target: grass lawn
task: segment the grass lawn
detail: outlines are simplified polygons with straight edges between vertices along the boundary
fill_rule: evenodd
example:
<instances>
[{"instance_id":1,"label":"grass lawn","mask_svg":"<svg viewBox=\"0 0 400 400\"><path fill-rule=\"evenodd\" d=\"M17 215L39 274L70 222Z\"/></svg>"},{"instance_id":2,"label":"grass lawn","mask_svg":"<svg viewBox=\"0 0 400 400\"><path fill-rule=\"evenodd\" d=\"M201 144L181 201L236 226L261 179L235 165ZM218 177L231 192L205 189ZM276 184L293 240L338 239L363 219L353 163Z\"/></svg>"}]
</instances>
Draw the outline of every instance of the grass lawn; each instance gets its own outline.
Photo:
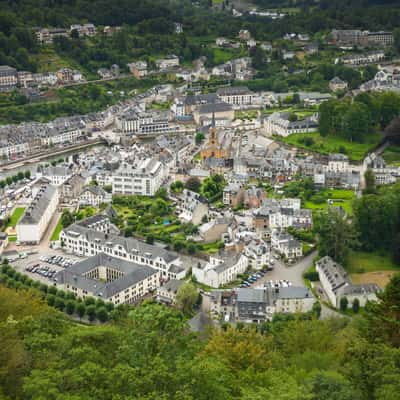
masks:
<instances>
[{"instance_id":1,"label":"grass lawn","mask_svg":"<svg viewBox=\"0 0 400 400\"><path fill-rule=\"evenodd\" d=\"M371 253L367 252L352 252L349 258L347 270L351 273L357 273L381 271L391 271L398 270L400 273L400 265L396 265L390 258L387 254L380 253L374 252Z\"/></svg>"},{"instance_id":2,"label":"grass lawn","mask_svg":"<svg viewBox=\"0 0 400 400\"><path fill-rule=\"evenodd\" d=\"M23 207L19 207L15 208L5 228L11 227L15 227L18 222L22 216L25 210L25 208Z\"/></svg>"},{"instance_id":3,"label":"grass lawn","mask_svg":"<svg viewBox=\"0 0 400 400\"><path fill-rule=\"evenodd\" d=\"M385 161L389 164L393 164L399 166L400 166L400 146L388 146L384 151L382 155Z\"/></svg>"},{"instance_id":4,"label":"grass lawn","mask_svg":"<svg viewBox=\"0 0 400 400\"><path fill-rule=\"evenodd\" d=\"M218 242L209 243L205 244L200 244L199 246L200 250L201 250L209 254L214 254L218 253L219 249L223 246L223 242L222 241L218 241Z\"/></svg>"},{"instance_id":5,"label":"grass lawn","mask_svg":"<svg viewBox=\"0 0 400 400\"><path fill-rule=\"evenodd\" d=\"M53 232L50 240L53 241L57 241L59 238L59 236L63 228L61 220L61 216Z\"/></svg>"},{"instance_id":6,"label":"grass lawn","mask_svg":"<svg viewBox=\"0 0 400 400\"><path fill-rule=\"evenodd\" d=\"M225 63L231 60L240 56L242 52L238 49L237 51L236 49L232 50L226 49L217 48L213 48L213 60L216 65Z\"/></svg>"},{"instance_id":7,"label":"grass lawn","mask_svg":"<svg viewBox=\"0 0 400 400\"><path fill-rule=\"evenodd\" d=\"M354 191L350 190L340 189L328 189L321 192L325 196L325 201L322 203L316 203L311 200L305 202L304 207L308 209L315 210L324 210L328 208L328 199L332 200L330 205L335 206L342 207L348 215L352 215L352 203L355 197Z\"/></svg>"},{"instance_id":8,"label":"grass lawn","mask_svg":"<svg viewBox=\"0 0 400 400\"><path fill-rule=\"evenodd\" d=\"M342 138L330 136L326 137L322 137L318 132L313 133L296 133L284 138L282 137L277 137L276 139L296 147L323 154L339 153L344 151L352 161L362 161L366 154L378 144L382 137L378 134L370 136L368 142L364 143L352 143ZM308 140L312 138L312 142L309 146L305 144L305 140Z\"/></svg>"}]
</instances>

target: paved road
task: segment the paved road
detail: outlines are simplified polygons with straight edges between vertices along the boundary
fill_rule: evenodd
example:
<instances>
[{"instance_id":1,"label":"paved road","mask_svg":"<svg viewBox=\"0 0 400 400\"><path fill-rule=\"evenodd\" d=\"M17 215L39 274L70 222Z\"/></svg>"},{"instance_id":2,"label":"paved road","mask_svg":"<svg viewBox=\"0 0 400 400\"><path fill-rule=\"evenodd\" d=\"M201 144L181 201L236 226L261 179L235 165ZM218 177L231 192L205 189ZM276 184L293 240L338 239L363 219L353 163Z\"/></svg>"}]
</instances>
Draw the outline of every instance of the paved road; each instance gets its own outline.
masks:
<instances>
[{"instance_id":1,"label":"paved road","mask_svg":"<svg viewBox=\"0 0 400 400\"><path fill-rule=\"evenodd\" d=\"M263 279L257 282L257 286L261 283L271 280L287 280L291 282L293 286L304 286L304 283L302 275L312 264L312 262L317 253L316 250L305 257L295 264L288 266L284 265L281 261L276 261L274 266L274 270L267 273Z\"/></svg>"}]
</instances>

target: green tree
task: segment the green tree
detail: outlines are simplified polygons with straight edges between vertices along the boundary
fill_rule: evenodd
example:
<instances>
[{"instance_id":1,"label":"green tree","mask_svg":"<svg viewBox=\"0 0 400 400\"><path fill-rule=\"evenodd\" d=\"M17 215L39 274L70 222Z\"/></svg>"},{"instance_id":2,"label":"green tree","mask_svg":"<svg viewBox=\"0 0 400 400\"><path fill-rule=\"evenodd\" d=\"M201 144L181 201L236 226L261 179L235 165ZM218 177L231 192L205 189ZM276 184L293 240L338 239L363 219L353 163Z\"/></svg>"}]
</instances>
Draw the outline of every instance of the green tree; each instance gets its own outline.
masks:
<instances>
[{"instance_id":1,"label":"green tree","mask_svg":"<svg viewBox=\"0 0 400 400\"><path fill-rule=\"evenodd\" d=\"M65 302L62 298L56 297L55 301L54 306L61 311L63 311L65 307Z\"/></svg>"},{"instance_id":2,"label":"green tree","mask_svg":"<svg viewBox=\"0 0 400 400\"><path fill-rule=\"evenodd\" d=\"M183 313L190 314L193 310L193 308L197 301L199 295L197 289L193 284L189 282L184 282L179 288L177 292L176 299L176 303Z\"/></svg>"},{"instance_id":3,"label":"green tree","mask_svg":"<svg viewBox=\"0 0 400 400\"><path fill-rule=\"evenodd\" d=\"M199 179L195 177L190 177L185 183L185 187L189 190L196 192L198 192L200 191L201 183Z\"/></svg>"},{"instance_id":4,"label":"green tree","mask_svg":"<svg viewBox=\"0 0 400 400\"><path fill-rule=\"evenodd\" d=\"M347 297L341 297L340 300L340 310L343 312L347 310L348 306L348 301Z\"/></svg>"},{"instance_id":5,"label":"green tree","mask_svg":"<svg viewBox=\"0 0 400 400\"><path fill-rule=\"evenodd\" d=\"M105 307L101 307L99 308L98 308L96 313L96 317L99 321L103 323L107 321L109 318L108 312L106 308Z\"/></svg>"},{"instance_id":6,"label":"green tree","mask_svg":"<svg viewBox=\"0 0 400 400\"><path fill-rule=\"evenodd\" d=\"M76 312L80 319L86 314L86 307L84 303L78 303L76 306Z\"/></svg>"},{"instance_id":7,"label":"green tree","mask_svg":"<svg viewBox=\"0 0 400 400\"><path fill-rule=\"evenodd\" d=\"M93 322L95 320L96 316L96 307L93 305L89 305L86 309L86 313L88 317L89 321Z\"/></svg>"},{"instance_id":8,"label":"green tree","mask_svg":"<svg viewBox=\"0 0 400 400\"><path fill-rule=\"evenodd\" d=\"M68 209L64 209L61 216L61 223L64 228L68 227L69 226L74 222L74 218L72 214Z\"/></svg>"},{"instance_id":9,"label":"green tree","mask_svg":"<svg viewBox=\"0 0 400 400\"><path fill-rule=\"evenodd\" d=\"M358 313L360 308L360 302L358 298L355 298L353 301L352 306L352 310L354 313Z\"/></svg>"},{"instance_id":10,"label":"green tree","mask_svg":"<svg viewBox=\"0 0 400 400\"><path fill-rule=\"evenodd\" d=\"M339 263L346 263L347 258L350 248L356 244L356 236L353 226L336 210L331 208L326 211L321 212L316 215L314 229L318 236L318 248L320 256L329 256Z\"/></svg>"},{"instance_id":11,"label":"green tree","mask_svg":"<svg viewBox=\"0 0 400 400\"><path fill-rule=\"evenodd\" d=\"M396 274L388 284L383 292L377 294L379 301L366 303L365 311L367 326L363 334L372 341L381 340L388 344L397 348L400 348L400 274Z\"/></svg>"},{"instance_id":12,"label":"green tree","mask_svg":"<svg viewBox=\"0 0 400 400\"><path fill-rule=\"evenodd\" d=\"M66 303L65 310L68 315L70 315L74 314L76 306L75 303L75 301L71 300Z\"/></svg>"},{"instance_id":13,"label":"green tree","mask_svg":"<svg viewBox=\"0 0 400 400\"><path fill-rule=\"evenodd\" d=\"M372 169L368 168L364 174L365 186L364 194L370 194L375 192L375 175Z\"/></svg>"}]
</instances>

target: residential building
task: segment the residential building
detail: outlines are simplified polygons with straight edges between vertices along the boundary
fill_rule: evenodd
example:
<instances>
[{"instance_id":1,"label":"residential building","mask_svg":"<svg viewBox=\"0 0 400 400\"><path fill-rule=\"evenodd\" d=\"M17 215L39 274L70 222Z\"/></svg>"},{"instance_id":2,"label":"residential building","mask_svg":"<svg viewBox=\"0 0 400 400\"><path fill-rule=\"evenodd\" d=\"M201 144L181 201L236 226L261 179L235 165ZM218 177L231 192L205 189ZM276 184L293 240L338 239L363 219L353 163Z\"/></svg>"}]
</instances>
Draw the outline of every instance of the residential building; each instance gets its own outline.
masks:
<instances>
[{"instance_id":1,"label":"residential building","mask_svg":"<svg viewBox=\"0 0 400 400\"><path fill-rule=\"evenodd\" d=\"M231 229L232 221L230 218L218 217L220 218L214 218L207 222L203 224L199 228L199 235L203 243L211 243L222 240L224 236L231 236L232 232L232 227Z\"/></svg>"},{"instance_id":2,"label":"residential building","mask_svg":"<svg viewBox=\"0 0 400 400\"><path fill-rule=\"evenodd\" d=\"M326 171L335 172L348 172L349 170L349 160L348 156L345 155L340 153L336 153L334 154L330 154L328 160L328 164L325 168Z\"/></svg>"},{"instance_id":3,"label":"residential building","mask_svg":"<svg viewBox=\"0 0 400 400\"><path fill-rule=\"evenodd\" d=\"M349 87L348 86L347 82L344 81L338 77L334 77L329 83L329 87L333 92L345 90Z\"/></svg>"},{"instance_id":4,"label":"residential building","mask_svg":"<svg viewBox=\"0 0 400 400\"><path fill-rule=\"evenodd\" d=\"M90 185L83 189L78 198L78 203L83 206L88 206L97 207L101 204L107 203L111 203L112 199L112 195L106 191L102 187L95 185Z\"/></svg>"},{"instance_id":5,"label":"residential building","mask_svg":"<svg viewBox=\"0 0 400 400\"><path fill-rule=\"evenodd\" d=\"M305 133L316 132L318 129L318 121L315 115L307 117L301 120L291 120L289 113L275 112L268 117L264 121L264 127L267 133L272 135L274 134L286 137L294 133Z\"/></svg>"},{"instance_id":6,"label":"residential building","mask_svg":"<svg viewBox=\"0 0 400 400\"><path fill-rule=\"evenodd\" d=\"M55 38L64 37L68 37L69 35L68 30L63 28L39 28L35 31L36 37L37 39L40 44L52 44Z\"/></svg>"},{"instance_id":7,"label":"residential building","mask_svg":"<svg viewBox=\"0 0 400 400\"><path fill-rule=\"evenodd\" d=\"M175 55L169 55L165 57L166 58L156 60L156 67L160 70L166 70L174 67L178 67L180 64L179 57Z\"/></svg>"},{"instance_id":8,"label":"residential building","mask_svg":"<svg viewBox=\"0 0 400 400\"><path fill-rule=\"evenodd\" d=\"M260 323L272 319L275 313L304 313L312 311L315 300L309 288L292 286L282 287L277 286L275 287L268 286L264 288L241 288L233 290L226 290L212 291L203 301L211 314L225 322L233 322Z\"/></svg>"},{"instance_id":9,"label":"residential building","mask_svg":"<svg viewBox=\"0 0 400 400\"><path fill-rule=\"evenodd\" d=\"M392 45L394 41L393 33L389 32L381 31L375 32L356 30L333 30L331 34L334 43L338 45L365 46L363 47L370 46L370 47L377 46L386 47Z\"/></svg>"},{"instance_id":10,"label":"residential building","mask_svg":"<svg viewBox=\"0 0 400 400\"><path fill-rule=\"evenodd\" d=\"M204 197L197 193L189 190L185 188L179 198L177 210L179 214L179 218L186 222L190 222L196 225L201 224L204 217L207 217L208 213L208 201Z\"/></svg>"},{"instance_id":11,"label":"residential building","mask_svg":"<svg viewBox=\"0 0 400 400\"><path fill-rule=\"evenodd\" d=\"M265 242L261 241L252 240L251 242L246 244L244 253L248 258L248 264L249 268L259 270L263 268L267 265L270 258L270 250L269 246L267 246Z\"/></svg>"},{"instance_id":12,"label":"residential building","mask_svg":"<svg viewBox=\"0 0 400 400\"><path fill-rule=\"evenodd\" d=\"M57 187L49 184L41 186L36 193L33 193L33 199L30 205L25 210L23 215L17 224L16 228L17 232L17 238L20 243L39 244L49 224L50 223L57 208L59 200L59 193Z\"/></svg>"},{"instance_id":13,"label":"residential building","mask_svg":"<svg viewBox=\"0 0 400 400\"><path fill-rule=\"evenodd\" d=\"M217 90L217 95L222 102L235 106L252 105L254 102L255 94L246 87L242 86L236 87L224 87Z\"/></svg>"},{"instance_id":14,"label":"residential building","mask_svg":"<svg viewBox=\"0 0 400 400\"><path fill-rule=\"evenodd\" d=\"M376 295L381 289L375 284L364 284L356 285L352 284L351 278L341 265L328 256L326 256L316 262L316 271L318 272L320 281L323 288L332 305L337 308L340 308L340 302L341 298L346 297L348 300L348 307L352 307L354 300L358 299L360 306L364 307L368 301L377 301L378 299Z\"/></svg>"},{"instance_id":15,"label":"residential building","mask_svg":"<svg viewBox=\"0 0 400 400\"><path fill-rule=\"evenodd\" d=\"M120 168L113 173L112 180L112 194L134 195L154 196L157 191L160 187L168 172L167 168L160 162L151 158L139 161L135 166L127 163L123 163Z\"/></svg>"},{"instance_id":16,"label":"residential building","mask_svg":"<svg viewBox=\"0 0 400 400\"><path fill-rule=\"evenodd\" d=\"M294 260L299 258L303 255L301 242L293 238L293 236L286 232L278 230L273 230L271 237L271 247L279 253L289 260Z\"/></svg>"},{"instance_id":17,"label":"residential building","mask_svg":"<svg viewBox=\"0 0 400 400\"><path fill-rule=\"evenodd\" d=\"M43 170L41 174L43 178L49 180L52 185L56 186L60 186L65 183L68 179L72 177L73 173L71 169L65 166L49 166Z\"/></svg>"},{"instance_id":18,"label":"residential building","mask_svg":"<svg viewBox=\"0 0 400 400\"><path fill-rule=\"evenodd\" d=\"M184 279L186 272L178 254L155 245L151 245L133 238L128 238L88 228L81 223L70 225L62 231L60 235L60 240L63 248L66 252L82 256L88 257L102 253L124 260L136 263L140 265L145 265L160 271L162 280L175 279Z\"/></svg>"},{"instance_id":19,"label":"residential building","mask_svg":"<svg viewBox=\"0 0 400 400\"><path fill-rule=\"evenodd\" d=\"M227 205L234 208L242 204L244 200L245 191L242 187L236 184L229 184L224 188L223 193L223 204Z\"/></svg>"},{"instance_id":20,"label":"residential building","mask_svg":"<svg viewBox=\"0 0 400 400\"><path fill-rule=\"evenodd\" d=\"M343 57L335 60L335 64L342 63L346 65L356 66L372 64L382 62L385 58L385 51L374 51L372 52L355 54Z\"/></svg>"},{"instance_id":21,"label":"residential building","mask_svg":"<svg viewBox=\"0 0 400 400\"><path fill-rule=\"evenodd\" d=\"M115 120L117 129L124 133L130 133L138 135L158 135L172 133L175 129L175 127L171 126L169 122L169 112L148 112L133 110L129 110L118 115Z\"/></svg>"},{"instance_id":22,"label":"residential building","mask_svg":"<svg viewBox=\"0 0 400 400\"><path fill-rule=\"evenodd\" d=\"M127 65L131 73L138 79L145 77L148 73L148 65L146 61L138 61L133 63L127 64Z\"/></svg>"},{"instance_id":23,"label":"residential building","mask_svg":"<svg viewBox=\"0 0 400 400\"><path fill-rule=\"evenodd\" d=\"M79 298L85 299L87 297L99 298L114 305L135 303L158 288L160 284L160 272L150 267L129 261L119 259L103 253L99 253L84 260L76 263L67 269L64 269L55 276L55 280L57 288L74 293Z\"/></svg>"},{"instance_id":24,"label":"residential building","mask_svg":"<svg viewBox=\"0 0 400 400\"><path fill-rule=\"evenodd\" d=\"M256 186L251 186L251 187L245 190L244 197L244 205L248 208L259 208L263 202L264 201L265 201L267 197L267 193L264 189L255 187Z\"/></svg>"},{"instance_id":25,"label":"residential building","mask_svg":"<svg viewBox=\"0 0 400 400\"><path fill-rule=\"evenodd\" d=\"M212 287L217 288L230 282L236 279L238 275L244 273L248 267L248 258L242 254L236 254L229 257L210 256L209 261L204 265L198 264L197 266L193 266L192 271L193 276L197 279L197 281Z\"/></svg>"},{"instance_id":26,"label":"residential building","mask_svg":"<svg viewBox=\"0 0 400 400\"><path fill-rule=\"evenodd\" d=\"M180 280L172 279L171 279L161 286L157 288L157 301L168 305L174 305L176 302L176 297L179 289L182 285L184 282Z\"/></svg>"},{"instance_id":27,"label":"residential building","mask_svg":"<svg viewBox=\"0 0 400 400\"><path fill-rule=\"evenodd\" d=\"M17 75L17 71L16 69L6 65L2 65L1 67L0 65L0 93L1 91L5 91L12 90L17 85L18 81Z\"/></svg>"}]
</instances>

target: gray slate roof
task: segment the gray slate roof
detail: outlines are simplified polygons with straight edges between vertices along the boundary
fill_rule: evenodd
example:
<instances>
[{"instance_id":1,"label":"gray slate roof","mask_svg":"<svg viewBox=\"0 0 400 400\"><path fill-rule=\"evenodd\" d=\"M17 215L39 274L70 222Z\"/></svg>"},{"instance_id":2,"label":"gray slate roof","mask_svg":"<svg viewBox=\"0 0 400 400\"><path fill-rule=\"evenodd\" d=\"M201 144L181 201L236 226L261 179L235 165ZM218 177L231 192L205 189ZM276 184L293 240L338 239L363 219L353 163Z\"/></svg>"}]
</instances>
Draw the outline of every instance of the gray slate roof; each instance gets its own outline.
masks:
<instances>
[{"instance_id":1,"label":"gray slate roof","mask_svg":"<svg viewBox=\"0 0 400 400\"><path fill-rule=\"evenodd\" d=\"M56 275L57 282L60 284L68 284L72 286L77 287L92 293L101 298L107 299L124 290L136 284L157 273L155 269L124 260L101 253L77 263L67 269L65 269ZM122 272L125 276L110 282L103 282L99 280L87 278L83 275L98 267L107 267Z\"/></svg>"}]
</instances>

